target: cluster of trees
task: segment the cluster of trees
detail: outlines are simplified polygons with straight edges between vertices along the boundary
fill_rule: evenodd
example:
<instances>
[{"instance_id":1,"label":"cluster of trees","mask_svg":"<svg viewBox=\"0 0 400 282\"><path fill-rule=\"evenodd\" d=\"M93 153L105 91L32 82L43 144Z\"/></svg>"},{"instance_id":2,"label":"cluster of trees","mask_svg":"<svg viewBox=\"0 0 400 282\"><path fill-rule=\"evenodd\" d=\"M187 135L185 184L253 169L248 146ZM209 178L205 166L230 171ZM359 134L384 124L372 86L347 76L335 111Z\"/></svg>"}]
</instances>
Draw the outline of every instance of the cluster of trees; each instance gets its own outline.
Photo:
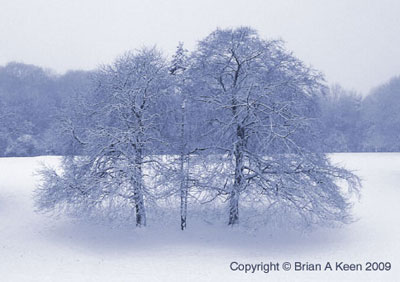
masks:
<instances>
[{"instance_id":1,"label":"cluster of trees","mask_svg":"<svg viewBox=\"0 0 400 282\"><path fill-rule=\"evenodd\" d=\"M327 93L320 99L321 114L320 118L321 128L321 134L325 140L325 147L324 151L329 152L396 152L400 151L400 137L398 127L399 127L400 93L400 77L393 77L390 81L372 90L370 94L363 98L362 96L352 91L347 91L337 85L332 86Z\"/></svg>"},{"instance_id":2,"label":"cluster of trees","mask_svg":"<svg viewBox=\"0 0 400 282\"><path fill-rule=\"evenodd\" d=\"M60 76L36 66L19 63L10 63L5 66L0 68L0 156L29 156L49 154L63 154L68 149L59 137L57 130L60 113L66 108L71 97L85 91L90 84L89 77L90 72L78 71L72 71Z\"/></svg>"},{"instance_id":3,"label":"cluster of trees","mask_svg":"<svg viewBox=\"0 0 400 282\"><path fill-rule=\"evenodd\" d=\"M362 118L361 119L364 123L364 129L365 139L362 150L378 152L380 151L395 152L400 152L400 114L400 101L399 97L400 91L400 77L394 77L388 82L378 87L372 91L372 93L363 100L361 111Z\"/></svg>"},{"instance_id":4,"label":"cluster of trees","mask_svg":"<svg viewBox=\"0 0 400 282\"><path fill-rule=\"evenodd\" d=\"M92 98L90 94L95 72L81 71L70 71L63 75L58 75L50 71L35 66L18 63L10 63L0 69L0 156L66 155L75 153L80 144L71 139L72 127L65 126L68 119L78 120L79 108L76 107L76 101L88 101ZM347 91L338 85L334 85L324 91L324 95L318 96L318 106L319 134L324 141L323 152L387 152L400 151L400 137L396 129L400 124L397 120L400 103L398 97L400 90L400 77L394 77L388 82L372 90L370 94L364 98L359 94L353 91ZM162 124L163 135L171 142L176 142L181 128L166 126L167 119L159 120ZM171 108L177 107L180 102L176 97L169 97L162 107L167 106ZM190 114L190 124L198 124L198 118L203 115L193 110ZM201 140L201 131L192 132L190 138L194 140ZM176 72L182 71L178 68Z\"/></svg>"},{"instance_id":5,"label":"cluster of trees","mask_svg":"<svg viewBox=\"0 0 400 282\"><path fill-rule=\"evenodd\" d=\"M43 182L36 194L38 209L73 213L81 217L102 215L111 218L135 218L136 226L145 226L149 215L158 208L178 209L181 229L186 228L190 209L196 206L213 206L218 209L227 208L226 223L236 226L243 214L255 212L262 218L274 214L305 225L348 221L350 217L348 195L359 188L358 178L349 171L332 165L325 154L320 122L321 110L320 103L326 89L322 82L321 74L306 66L285 49L281 41L261 39L252 28L243 27L236 29L217 30L198 43L197 49L190 53L180 44L172 60L165 59L159 51L153 48L126 53L110 65L104 66L92 74L92 86L85 94L72 96L64 113L59 114L58 131L64 134L63 140L68 146L60 169L45 168L42 172ZM346 183L345 187L338 185L339 181Z\"/></svg>"}]
</instances>

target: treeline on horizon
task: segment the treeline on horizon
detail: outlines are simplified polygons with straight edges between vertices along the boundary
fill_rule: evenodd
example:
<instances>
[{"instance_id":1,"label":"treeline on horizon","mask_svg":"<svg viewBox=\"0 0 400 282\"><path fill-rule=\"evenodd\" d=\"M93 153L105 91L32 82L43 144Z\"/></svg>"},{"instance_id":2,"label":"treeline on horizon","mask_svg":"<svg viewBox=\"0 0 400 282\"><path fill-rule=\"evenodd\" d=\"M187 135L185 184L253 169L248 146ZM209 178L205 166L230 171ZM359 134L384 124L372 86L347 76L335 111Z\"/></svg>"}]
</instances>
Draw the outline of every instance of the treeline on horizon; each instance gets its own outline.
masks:
<instances>
[{"instance_id":1,"label":"treeline on horizon","mask_svg":"<svg viewBox=\"0 0 400 282\"><path fill-rule=\"evenodd\" d=\"M68 155L79 150L76 140L66 126L65 116L71 116L78 106L75 101L90 99L92 83L91 77L96 71L69 71L62 75L57 74L53 71L32 65L12 62L0 67L0 157L51 155ZM393 152L400 151L400 114L400 77L398 76L375 88L365 97L356 92L343 89L340 85L332 85L318 101L320 109L317 133L324 143L323 152ZM160 119L161 134L167 139L179 135L170 131L177 127L168 127L168 121ZM203 132L196 132L200 136ZM175 101L166 101L172 103Z\"/></svg>"}]
</instances>

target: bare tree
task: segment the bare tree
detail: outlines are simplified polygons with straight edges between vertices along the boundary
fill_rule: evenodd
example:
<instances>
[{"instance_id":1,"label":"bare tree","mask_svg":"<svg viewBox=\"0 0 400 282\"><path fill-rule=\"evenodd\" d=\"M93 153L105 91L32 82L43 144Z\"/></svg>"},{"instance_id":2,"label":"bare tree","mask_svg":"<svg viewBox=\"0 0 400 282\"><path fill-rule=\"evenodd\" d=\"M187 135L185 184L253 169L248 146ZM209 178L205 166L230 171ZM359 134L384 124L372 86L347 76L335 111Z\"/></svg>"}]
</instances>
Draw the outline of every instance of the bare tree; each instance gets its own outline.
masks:
<instances>
[{"instance_id":1,"label":"bare tree","mask_svg":"<svg viewBox=\"0 0 400 282\"><path fill-rule=\"evenodd\" d=\"M103 211L107 208L117 207L113 211L121 211L125 207L133 206L137 227L146 226L146 214L145 201L147 188L144 179L144 167L156 161L154 157L156 145L159 140L155 121L158 117L158 112L155 108L157 99L164 94L167 85L167 73L166 63L159 52L153 48L134 52L128 52L116 60L112 65L105 66L95 75L95 87L91 103L83 109L88 120L85 130L74 131L75 137L83 146L82 156L64 158L63 173L58 175L55 170L43 170L44 183L38 191L37 197L39 206L44 209L53 209L56 205L62 208L66 206L79 207L84 210ZM82 136L77 136L80 131Z\"/></svg>"},{"instance_id":2,"label":"bare tree","mask_svg":"<svg viewBox=\"0 0 400 282\"><path fill-rule=\"evenodd\" d=\"M309 223L319 220L346 221L348 214L348 204L335 179L346 179L350 190L358 187L358 179L349 172L331 165L324 154L318 153L319 141L312 135L312 124L318 113L316 97L323 89L321 75L307 67L284 49L281 41L261 40L255 31L246 27L236 29L216 30L198 44L198 48L193 55L194 64L190 72L196 86L198 99L202 100L214 112L208 119L211 133L208 138L214 137L214 154L225 154L229 165L228 172L222 173L224 187L218 188L221 195L226 195L229 203L229 226L239 223L239 206L241 198L253 199L247 202L251 206L261 201L268 207L279 206L283 209L290 209Z\"/></svg>"},{"instance_id":3,"label":"bare tree","mask_svg":"<svg viewBox=\"0 0 400 282\"><path fill-rule=\"evenodd\" d=\"M80 149L78 154L63 158L62 170L43 169L44 182L37 192L37 205L44 210L64 209L77 211L80 216L86 212L116 217L135 216L136 226L146 226L148 200L167 210L179 205L181 230L187 227L189 199L196 199L196 203L220 205L221 201L228 206L228 224L233 226L239 223L240 210L285 217L287 215L305 225L348 221L350 217L348 195L359 189L359 179L349 171L332 165L321 149L321 140L315 123L320 113L318 97L325 89L322 76L286 51L281 41L260 39L252 28L243 27L236 29L216 30L199 43L197 50L187 56L181 44L171 62L167 63L155 49L144 49L138 52L130 52L117 59L112 65L104 66L94 75L95 87L79 114L80 124L71 116L65 120L65 126ZM347 186L338 186L343 179Z\"/></svg>"}]
</instances>

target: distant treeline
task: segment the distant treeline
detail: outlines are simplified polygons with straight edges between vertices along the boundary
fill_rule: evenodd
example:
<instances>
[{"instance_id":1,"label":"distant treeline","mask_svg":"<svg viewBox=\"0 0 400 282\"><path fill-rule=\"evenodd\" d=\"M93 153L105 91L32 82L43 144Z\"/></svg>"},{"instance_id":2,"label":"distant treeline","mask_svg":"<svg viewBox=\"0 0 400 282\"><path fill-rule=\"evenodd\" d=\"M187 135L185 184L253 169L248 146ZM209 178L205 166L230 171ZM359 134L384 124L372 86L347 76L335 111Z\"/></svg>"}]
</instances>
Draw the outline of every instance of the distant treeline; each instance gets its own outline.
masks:
<instances>
[{"instance_id":1,"label":"distant treeline","mask_svg":"<svg viewBox=\"0 0 400 282\"><path fill-rule=\"evenodd\" d=\"M86 71L70 71L62 75L58 75L51 71L32 65L12 62L4 66L0 66L0 156L68 155L79 150L79 142L74 141L73 132L68 132L66 116L79 120L73 113L79 106L76 101L89 101L92 86L91 77L94 72ZM348 91L337 85L331 86L319 100L319 128L315 133L323 137L325 148L322 149L327 152L387 152L400 151L400 77L394 77L388 82L376 88L364 98L356 92ZM170 130L178 130L177 127L168 126L168 120L159 119L161 131L165 138L174 138L180 134L175 134ZM172 100L165 103L177 103ZM196 132L200 136L204 132ZM196 135L190 138L196 139Z\"/></svg>"}]
</instances>

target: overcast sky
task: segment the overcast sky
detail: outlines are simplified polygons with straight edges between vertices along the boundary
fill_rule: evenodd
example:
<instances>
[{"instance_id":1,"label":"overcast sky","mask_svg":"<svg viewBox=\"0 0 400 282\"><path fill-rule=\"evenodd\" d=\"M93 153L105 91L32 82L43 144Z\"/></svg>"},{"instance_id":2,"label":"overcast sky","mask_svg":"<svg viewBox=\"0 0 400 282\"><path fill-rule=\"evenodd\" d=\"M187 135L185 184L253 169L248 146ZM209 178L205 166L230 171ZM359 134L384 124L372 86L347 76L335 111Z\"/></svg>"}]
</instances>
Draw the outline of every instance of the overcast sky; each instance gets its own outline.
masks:
<instances>
[{"instance_id":1,"label":"overcast sky","mask_svg":"<svg viewBox=\"0 0 400 282\"><path fill-rule=\"evenodd\" d=\"M51 68L60 73L70 69L92 69L102 63L109 63L118 55L127 50L155 44L168 54L172 53L179 41L183 41L188 48L192 49L197 42L217 27L232 27L247 25L257 29L263 38L280 38L284 40L288 49L305 62L324 73L328 83L339 83L346 88L366 93L373 87L388 80L391 76L400 75L400 0L293 0L289 1L249 0L206 0L200 1L178 0L152 0L146 1L126 0L0 0L0 66L12 61L17 61Z\"/></svg>"}]
</instances>

